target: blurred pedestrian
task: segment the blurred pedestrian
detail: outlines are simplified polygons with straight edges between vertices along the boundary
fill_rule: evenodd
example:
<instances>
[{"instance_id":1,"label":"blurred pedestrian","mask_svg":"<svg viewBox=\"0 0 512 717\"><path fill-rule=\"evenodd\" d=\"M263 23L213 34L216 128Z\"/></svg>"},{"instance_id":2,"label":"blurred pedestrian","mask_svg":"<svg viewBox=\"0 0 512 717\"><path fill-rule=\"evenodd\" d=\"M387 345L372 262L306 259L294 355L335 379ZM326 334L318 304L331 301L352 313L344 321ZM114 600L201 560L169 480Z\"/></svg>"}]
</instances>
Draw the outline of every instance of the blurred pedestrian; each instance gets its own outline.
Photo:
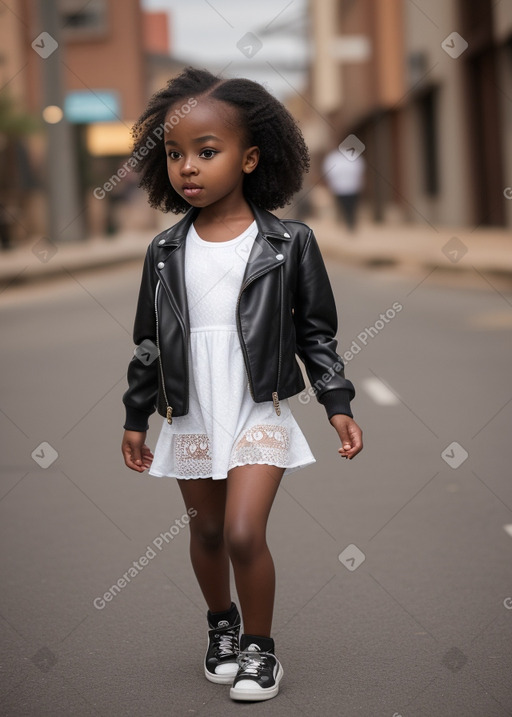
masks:
<instances>
[{"instance_id":1,"label":"blurred pedestrian","mask_svg":"<svg viewBox=\"0 0 512 717\"><path fill-rule=\"evenodd\" d=\"M134 127L135 150L142 158L138 166L151 205L186 215L179 223L153 239L146 256L133 335L138 346L128 368L128 389L122 398L127 410L122 450L127 467L156 476L177 478L189 517L192 564L207 604L208 646L203 668L207 680L231 685L230 698L237 700L266 700L276 696L283 673L271 635L275 587L274 565L266 541L266 523L282 476L315 461L308 444L291 411L287 399L305 388L295 353L303 359L316 394L341 440L340 456L351 459L362 449L361 433L349 408L355 389L344 376L343 363L336 351L336 306L317 243L309 227L294 221L281 221L267 210L283 207L300 187L310 159L302 135L288 111L259 84L243 79L224 80L205 71L188 68L154 96ZM154 455L145 443L148 417L157 409L164 418ZM233 569L245 629L240 637L241 617L230 593L230 561ZM146 154L141 151L160 131L161 143Z\"/></svg>"},{"instance_id":2,"label":"blurred pedestrian","mask_svg":"<svg viewBox=\"0 0 512 717\"><path fill-rule=\"evenodd\" d=\"M339 213L344 217L347 227L351 232L355 231L357 222L357 211L361 192L363 187L365 170L365 162L361 154L355 154L352 158L350 149L341 151L337 147L325 157L323 164L323 176L337 203Z\"/></svg>"}]
</instances>

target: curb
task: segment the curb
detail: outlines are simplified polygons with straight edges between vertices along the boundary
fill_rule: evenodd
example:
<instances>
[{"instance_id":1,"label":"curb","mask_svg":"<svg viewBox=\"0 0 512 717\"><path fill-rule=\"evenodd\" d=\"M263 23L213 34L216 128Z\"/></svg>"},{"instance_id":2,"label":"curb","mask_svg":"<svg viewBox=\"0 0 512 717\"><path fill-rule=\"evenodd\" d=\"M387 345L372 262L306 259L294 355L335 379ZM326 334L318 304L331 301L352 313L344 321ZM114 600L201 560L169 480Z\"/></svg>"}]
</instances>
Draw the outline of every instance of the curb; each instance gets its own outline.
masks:
<instances>
[{"instance_id":1,"label":"curb","mask_svg":"<svg viewBox=\"0 0 512 717\"><path fill-rule=\"evenodd\" d=\"M121 255L117 257L99 258L84 261L68 262L66 264L54 265L47 268L40 269L36 266L32 266L28 265L17 272L11 274L0 272L0 291L12 286L17 286L30 283L41 282L72 273L85 273L89 271L101 269L141 260L144 256L145 252L139 253L134 252Z\"/></svg>"},{"instance_id":2,"label":"curb","mask_svg":"<svg viewBox=\"0 0 512 717\"><path fill-rule=\"evenodd\" d=\"M371 269L384 268L394 268L406 271L427 271L439 270L447 275L459 274L467 276L475 272L510 281L512 277L512 237L505 232L496 233L488 232L476 233L447 228L429 236L418 232L416 227L404 231L404 227L397 227L396 232L389 226L383 227L383 231L376 233L374 227L369 227L367 231L363 228L358 234L349 239L345 233L340 233L327 224L311 222L323 255L346 264L357 265Z\"/></svg>"},{"instance_id":3,"label":"curb","mask_svg":"<svg viewBox=\"0 0 512 717\"><path fill-rule=\"evenodd\" d=\"M6 261L2 263L0 254L0 292L9 287L44 281L68 274L75 274L98 270L137 261L142 263L148 245L155 233L150 234L142 233L136 237L115 240L89 240L83 243L70 245L32 245L16 251L15 255L5 254Z\"/></svg>"},{"instance_id":4,"label":"curb","mask_svg":"<svg viewBox=\"0 0 512 717\"><path fill-rule=\"evenodd\" d=\"M465 263L451 263L443 261L436 262L431 259L424 259L403 255L388 253L375 253L368 255L346 251L340 247L334 247L329 243L325 243L319 240L319 244L323 256L347 265L348 264L369 269L394 268L407 271L414 270L432 271L437 270L446 275L469 275L474 272L485 274L501 280L512 282L512 268L490 264L477 265Z\"/></svg>"}]
</instances>

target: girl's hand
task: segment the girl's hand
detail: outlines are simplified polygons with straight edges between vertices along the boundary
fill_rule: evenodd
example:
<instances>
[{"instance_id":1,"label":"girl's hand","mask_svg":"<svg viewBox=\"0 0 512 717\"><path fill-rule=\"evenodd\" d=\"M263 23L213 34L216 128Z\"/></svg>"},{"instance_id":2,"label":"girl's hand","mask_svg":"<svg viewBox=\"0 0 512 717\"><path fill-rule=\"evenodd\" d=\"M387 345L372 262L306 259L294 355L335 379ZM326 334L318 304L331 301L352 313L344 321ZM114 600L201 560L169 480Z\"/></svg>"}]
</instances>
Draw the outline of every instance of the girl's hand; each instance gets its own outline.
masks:
<instances>
[{"instance_id":1,"label":"girl's hand","mask_svg":"<svg viewBox=\"0 0 512 717\"><path fill-rule=\"evenodd\" d=\"M335 414L330 418L330 422L336 430L341 440L342 446L338 451L342 457L351 459L357 455L363 448L362 435L362 431L355 421L349 416L342 414Z\"/></svg>"},{"instance_id":2,"label":"girl's hand","mask_svg":"<svg viewBox=\"0 0 512 717\"><path fill-rule=\"evenodd\" d=\"M122 451L125 463L127 467L138 472L142 472L150 467L153 459L153 455L149 447L145 444L146 432L133 431L125 430L122 443Z\"/></svg>"}]
</instances>

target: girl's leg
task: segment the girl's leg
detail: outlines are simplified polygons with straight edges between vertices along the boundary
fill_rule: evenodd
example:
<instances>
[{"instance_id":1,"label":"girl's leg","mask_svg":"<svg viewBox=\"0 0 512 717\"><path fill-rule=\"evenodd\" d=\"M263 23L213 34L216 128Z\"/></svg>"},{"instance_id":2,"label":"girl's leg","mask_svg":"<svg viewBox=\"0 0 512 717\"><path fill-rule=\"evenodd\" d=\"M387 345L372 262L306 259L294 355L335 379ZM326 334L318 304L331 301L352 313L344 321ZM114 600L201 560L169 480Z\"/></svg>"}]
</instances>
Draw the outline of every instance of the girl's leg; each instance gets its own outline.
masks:
<instances>
[{"instance_id":1,"label":"girl's leg","mask_svg":"<svg viewBox=\"0 0 512 717\"><path fill-rule=\"evenodd\" d=\"M236 585L242 613L245 633L270 637L273 612L275 587L275 573L273 561L266 542L266 526L270 510L285 469L269 465L246 465L232 468L228 473L224 534L225 544L233 566Z\"/></svg>"},{"instance_id":2,"label":"girl's leg","mask_svg":"<svg viewBox=\"0 0 512 717\"><path fill-rule=\"evenodd\" d=\"M177 480L187 509L193 509L198 512L190 521L190 555L193 568L210 612L221 612L229 609L231 604L229 576L229 560L223 539L226 496L226 480L214 480L208 479Z\"/></svg>"}]
</instances>

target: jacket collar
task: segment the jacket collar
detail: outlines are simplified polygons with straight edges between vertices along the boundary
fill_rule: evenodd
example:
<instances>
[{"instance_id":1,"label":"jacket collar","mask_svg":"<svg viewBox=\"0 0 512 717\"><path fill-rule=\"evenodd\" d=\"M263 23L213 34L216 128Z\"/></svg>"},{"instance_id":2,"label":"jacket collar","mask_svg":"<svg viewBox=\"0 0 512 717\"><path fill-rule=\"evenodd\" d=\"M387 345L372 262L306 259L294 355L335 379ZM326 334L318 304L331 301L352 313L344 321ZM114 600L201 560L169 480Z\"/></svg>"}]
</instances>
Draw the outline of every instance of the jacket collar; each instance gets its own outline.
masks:
<instances>
[{"instance_id":1,"label":"jacket collar","mask_svg":"<svg viewBox=\"0 0 512 717\"><path fill-rule=\"evenodd\" d=\"M157 265L156 269L157 273L162 280L169 296L175 303L176 310L186 330L188 326L187 299L185 281L185 253L183 249L188 230L199 212L195 207L187 212L183 219L156 240L159 247L172 249L165 261ZM242 291L254 278L278 267L285 262L285 256L270 242L277 240L289 241L291 237L286 226L276 217L269 212L261 209L250 203L258 228L258 232L249 255L242 282Z\"/></svg>"},{"instance_id":2,"label":"jacket collar","mask_svg":"<svg viewBox=\"0 0 512 717\"><path fill-rule=\"evenodd\" d=\"M249 200L247 200L254 215L258 229L258 233L265 237L279 239L285 241L289 241L291 237L285 224L270 212L258 207ZM165 240L161 245L164 246L177 246L184 242L190 227L198 215L200 210L196 208L192 207L180 221L164 233L161 238Z\"/></svg>"}]
</instances>

